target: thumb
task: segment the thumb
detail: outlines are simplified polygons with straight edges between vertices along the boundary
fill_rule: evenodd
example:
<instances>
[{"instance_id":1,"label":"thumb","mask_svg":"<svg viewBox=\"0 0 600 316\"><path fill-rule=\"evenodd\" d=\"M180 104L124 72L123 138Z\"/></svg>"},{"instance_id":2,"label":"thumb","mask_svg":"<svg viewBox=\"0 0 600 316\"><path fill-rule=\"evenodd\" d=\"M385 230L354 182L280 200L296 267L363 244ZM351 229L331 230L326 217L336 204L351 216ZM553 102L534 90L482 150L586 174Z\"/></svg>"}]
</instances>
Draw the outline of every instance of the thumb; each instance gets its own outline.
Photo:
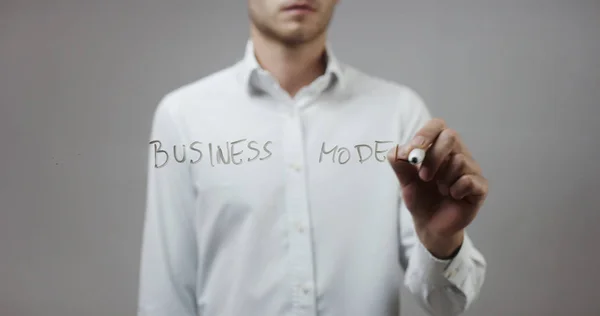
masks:
<instances>
[{"instance_id":1,"label":"thumb","mask_svg":"<svg viewBox=\"0 0 600 316\"><path fill-rule=\"evenodd\" d=\"M420 171L418 167L408 162L407 158L408 154L404 152L402 147L397 145L389 151L387 155L388 160L398 179L402 188L420 180L418 172Z\"/></svg>"}]
</instances>

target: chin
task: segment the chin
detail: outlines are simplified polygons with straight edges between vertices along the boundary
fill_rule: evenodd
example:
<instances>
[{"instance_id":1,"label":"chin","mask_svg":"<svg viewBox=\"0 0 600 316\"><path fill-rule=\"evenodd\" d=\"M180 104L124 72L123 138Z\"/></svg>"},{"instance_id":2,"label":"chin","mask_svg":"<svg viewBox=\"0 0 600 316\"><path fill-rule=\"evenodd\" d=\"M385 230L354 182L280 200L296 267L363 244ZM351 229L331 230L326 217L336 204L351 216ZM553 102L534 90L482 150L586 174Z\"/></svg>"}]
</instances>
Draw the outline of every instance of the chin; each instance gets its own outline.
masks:
<instances>
[{"instance_id":1,"label":"chin","mask_svg":"<svg viewBox=\"0 0 600 316\"><path fill-rule=\"evenodd\" d=\"M289 29L282 32L280 32L280 36L284 41L289 42L301 43L308 42L312 40L318 36L314 32L307 30L304 28L296 28L298 29L289 30Z\"/></svg>"},{"instance_id":2,"label":"chin","mask_svg":"<svg viewBox=\"0 0 600 316\"><path fill-rule=\"evenodd\" d=\"M287 44L291 46L295 46L304 44L309 42L313 39L310 37L308 37L300 35L296 35L294 36L288 36L282 37L282 41Z\"/></svg>"}]
</instances>

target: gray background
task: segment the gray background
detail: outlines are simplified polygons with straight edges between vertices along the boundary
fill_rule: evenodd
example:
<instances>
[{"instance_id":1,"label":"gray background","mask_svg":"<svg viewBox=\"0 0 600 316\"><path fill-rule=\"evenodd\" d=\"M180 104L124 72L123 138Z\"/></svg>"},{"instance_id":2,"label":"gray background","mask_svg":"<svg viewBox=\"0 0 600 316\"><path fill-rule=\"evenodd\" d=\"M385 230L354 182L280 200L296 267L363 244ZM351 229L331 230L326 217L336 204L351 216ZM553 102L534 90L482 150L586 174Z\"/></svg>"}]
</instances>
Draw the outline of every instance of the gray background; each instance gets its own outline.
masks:
<instances>
[{"instance_id":1,"label":"gray background","mask_svg":"<svg viewBox=\"0 0 600 316\"><path fill-rule=\"evenodd\" d=\"M152 1L0 0L0 316L108 316L134 315L136 307L139 252L144 208L146 155L152 113L159 99L168 91L229 65L242 56L247 34L246 2L186 0ZM404 83L420 92L435 116L443 117L464 136L491 181L491 196L469 231L490 264L482 295L467 315L600 315L600 271L598 180L600 97L600 0L508 0L342 1L332 24L331 40L340 59L373 74ZM404 293L402 315L424 315Z\"/></svg>"}]
</instances>

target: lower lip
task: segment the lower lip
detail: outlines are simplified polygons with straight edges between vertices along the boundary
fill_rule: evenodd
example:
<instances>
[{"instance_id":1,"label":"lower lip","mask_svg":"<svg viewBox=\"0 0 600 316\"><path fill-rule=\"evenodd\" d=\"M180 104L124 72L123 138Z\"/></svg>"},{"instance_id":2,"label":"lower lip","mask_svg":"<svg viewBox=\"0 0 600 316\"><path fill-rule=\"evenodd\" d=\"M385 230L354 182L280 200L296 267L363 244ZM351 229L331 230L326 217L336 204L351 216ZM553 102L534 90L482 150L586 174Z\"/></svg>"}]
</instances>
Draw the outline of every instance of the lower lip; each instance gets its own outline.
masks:
<instances>
[{"instance_id":1,"label":"lower lip","mask_svg":"<svg viewBox=\"0 0 600 316\"><path fill-rule=\"evenodd\" d=\"M293 8L295 9L290 9L284 10L287 12L297 14L304 14L313 13L314 11L310 9L300 8Z\"/></svg>"}]
</instances>

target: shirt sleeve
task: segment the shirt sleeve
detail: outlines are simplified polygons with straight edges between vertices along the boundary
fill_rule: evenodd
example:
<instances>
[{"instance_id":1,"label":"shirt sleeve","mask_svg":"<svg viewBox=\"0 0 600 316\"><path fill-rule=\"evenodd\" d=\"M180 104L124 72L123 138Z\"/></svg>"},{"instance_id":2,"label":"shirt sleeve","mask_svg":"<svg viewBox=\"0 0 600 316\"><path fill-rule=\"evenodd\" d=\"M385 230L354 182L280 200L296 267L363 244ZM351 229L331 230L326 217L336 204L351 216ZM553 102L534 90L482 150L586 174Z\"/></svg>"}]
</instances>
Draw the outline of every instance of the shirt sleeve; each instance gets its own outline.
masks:
<instances>
[{"instance_id":1,"label":"shirt sleeve","mask_svg":"<svg viewBox=\"0 0 600 316\"><path fill-rule=\"evenodd\" d=\"M186 161L180 163L182 152L181 145L186 144L183 134L174 114L176 104L169 103L165 97L154 112L148 158L146 210L144 222L139 277L138 316L196 316L196 276L197 252L194 225L193 207L195 198L189 165ZM173 145L180 149L179 156L174 156Z\"/></svg>"},{"instance_id":2,"label":"shirt sleeve","mask_svg":"<svg viewBox=\"0 0 600 316\"><path fill-rule=\"evenodd\" d=\"M401 264L405 271L404 285L418 302L431 316L451 316L458 315L467 310L477 297L484 281L486 269L486 262L482 254L478 251L467 233L465 233L464 240L457 254L451 260L440 260L433 256L421 243L416 234L412 216L400 196L399 201L399 217L401 256ZM409 91L408 98L409 107L404 109L402 144L409 141L413 136L431 117L423 101L416 93Z\"/></svg>"}]
</instances>

